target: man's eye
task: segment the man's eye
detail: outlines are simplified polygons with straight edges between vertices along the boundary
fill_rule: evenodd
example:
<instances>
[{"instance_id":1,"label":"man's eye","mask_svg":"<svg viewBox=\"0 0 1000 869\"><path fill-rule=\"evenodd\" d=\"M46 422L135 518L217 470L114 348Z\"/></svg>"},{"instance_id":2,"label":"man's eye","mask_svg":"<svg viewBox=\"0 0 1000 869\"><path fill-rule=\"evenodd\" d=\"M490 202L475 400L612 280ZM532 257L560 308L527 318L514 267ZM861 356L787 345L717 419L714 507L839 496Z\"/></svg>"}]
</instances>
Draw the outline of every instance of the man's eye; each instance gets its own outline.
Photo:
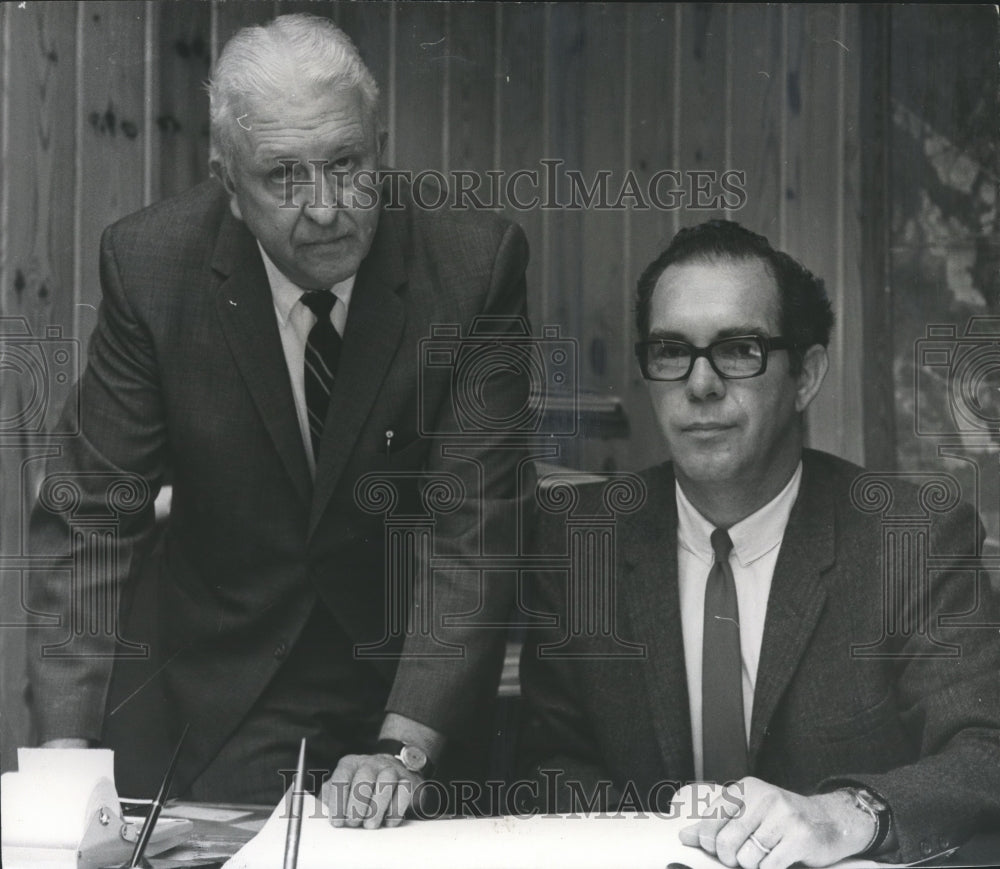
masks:
<instances>
[{"instance_id":1,"label":"man's eye","mask_svg":"<svg viewBox=\"0 0 1000 869\"><path fill-rule=\"evenodd\" d=\"M688 352L687 348L683 345L675 344L660 344L654 345L653 352L655 357L660 359L669 360L681 358L687 356Z\"/></svg>"},{"instance_id":2,"label":"man's eye","mask_svg":"<svg viewBox=\"0 0 1000 869\"><path fill-rule=\"evenodd\" d=\"M333 174L342 174L351 170L355 164L355 158L352 156L345 156L332 161L329 163L329 167Z\"/></svg>"},{"instance_id":3,"label":"man's eye","mask_svg":"<svg viewBox=\"0 0 1000 869\"><path fill-rule=\"evenodd\" d=\"M756 359L760 357L760 348L756 341L733 341L720 346L721 351L726 357L737 359Z\"/></svg>"}]
</instances>

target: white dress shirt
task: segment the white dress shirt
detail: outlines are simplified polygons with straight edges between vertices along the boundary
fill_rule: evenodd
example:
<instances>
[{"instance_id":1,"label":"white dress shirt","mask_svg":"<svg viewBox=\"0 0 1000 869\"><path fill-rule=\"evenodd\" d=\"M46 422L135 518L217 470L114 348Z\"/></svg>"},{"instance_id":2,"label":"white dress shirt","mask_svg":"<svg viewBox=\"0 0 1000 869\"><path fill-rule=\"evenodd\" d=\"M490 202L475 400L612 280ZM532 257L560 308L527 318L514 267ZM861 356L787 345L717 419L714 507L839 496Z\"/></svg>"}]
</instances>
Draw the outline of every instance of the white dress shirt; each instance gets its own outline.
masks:
<instances>
[{"instance_id":1,"label":"white dress shirt","mask_svg":"<svg viewBox=\"0 0 1000 869\"><path fill-rule=\"evenodd\" d=\"M288 369L295 406L310 473L315 474L315 463L309 426L304 383L304 354L309 332L316 321L315 314L300 301L305 291L286 277L271 260L258 242L271 288L278 328ZM331 288L337 299L330 313L331 322L339 334L343 336L356 275L353 275Z\"/></svg>"},{"instance_id":2,"label":"white dress shirt","mask_svg":"<svg viewBox=\"0 0 1000 869\"><path fill-rule=\"evenodd\" d=\"M734 546L729 558L735 581L739 612L745 734L749 737L757 671L763 635L767 604L774 570L789 515L799 490L802 472L801 461L788 483L772 501L728 529ZM678 483L676 490L678 517L678 576L682 627L696 779L703 779L702 676L704 597L708 574L715 559L709 538L715 527L695 509Z\"/></svg>"}]
</instances>

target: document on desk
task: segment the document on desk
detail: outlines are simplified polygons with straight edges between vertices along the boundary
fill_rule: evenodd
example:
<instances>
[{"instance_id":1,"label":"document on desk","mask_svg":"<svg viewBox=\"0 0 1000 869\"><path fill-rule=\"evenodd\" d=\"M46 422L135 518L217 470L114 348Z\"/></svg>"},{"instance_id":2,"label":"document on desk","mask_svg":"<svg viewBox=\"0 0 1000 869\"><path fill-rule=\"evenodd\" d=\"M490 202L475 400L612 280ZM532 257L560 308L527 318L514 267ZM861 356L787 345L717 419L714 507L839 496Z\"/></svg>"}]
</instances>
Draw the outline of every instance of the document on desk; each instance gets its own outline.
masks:
<instances>
[{"instance_id":1,"label":"document on desk","mask_svg":"<svg viewBox=\"0 0 1000 869\"><path fill-rule=\"evenodd\" d=\"M305 800L297 869L381 869L393 865L404 865L409 869L552 869L562 866L574 869L604 869L625 864L634 869L716 869L723 865L702 850L681 844L678 833L691 820L631 814L439 819L407 821L395 828L374 831L332 827L325 812L309 794ZM288 818L284 800L271 816L264 828L225 865L224 869L270 869L281 864ZM854 860L838 864L839 869L858 869L880 865L870 861Z\"/></svg>"}]
</instances>

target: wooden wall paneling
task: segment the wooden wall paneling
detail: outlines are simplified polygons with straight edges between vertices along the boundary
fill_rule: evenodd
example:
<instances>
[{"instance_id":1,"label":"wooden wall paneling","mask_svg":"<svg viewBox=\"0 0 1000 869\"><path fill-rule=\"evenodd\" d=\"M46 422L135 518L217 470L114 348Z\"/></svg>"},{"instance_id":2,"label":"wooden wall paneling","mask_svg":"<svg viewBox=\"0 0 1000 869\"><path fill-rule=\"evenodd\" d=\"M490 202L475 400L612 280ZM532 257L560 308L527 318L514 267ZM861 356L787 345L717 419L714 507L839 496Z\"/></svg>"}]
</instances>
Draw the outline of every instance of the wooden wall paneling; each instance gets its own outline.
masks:
<instances>
[{"instance_id":1,"label":"wooden wall paneling","mask_svg":"<svg viewBox=\"0 0 1000 869\"><path fill-rule=\"evenodd\" d=\"M495 81L496 25L497 11L494 3L449 4L448 49L445 62L448 75L448 135L446 165L449 170L468 170L476 172L483 180L481 199L488 198L485 170L493 168L495 157Z\"/></svg>"},{"instance_id":2,"label":"wooden wall paneling","mask_svg":"<svg viewBox=\"0 0 1000 869\"><path fill-rule=\"evenodd\" d=\"M632 46L627 60L630 68L629 145L626 167L634 172L645 192L658 172L679 170L674 145L674 116L679 85L674 74L678 9L662 4L633 4L626 41ZM646 385L640 374L630 345L639 337L634 330L634 304L636 285L642 272L666 246L673 235L676 212L654 207L647 211L637 210L631 213L629 224L628 266L625 270L623 292L627 293L630 314L628 338L624 352L628 358L622 362L625 406L631 429L628 458L622 462L623 467L641 469L667 458L667 450L652 410ZM657 186L661 200L668 209L672 205L670 192L676 185L668 175Z\"/></svg>"},{"instance_id":3,"label":"wooden wall paneling","mask_svg":"<svg viewBox=\"0 0 1000 869\"><path fill-rule=\"evenodd\" d=\"M387 149L382 158L388 165L392 165L396 141L394 125L395 83L393 79L393 65L394 61L392 41L394 22L397 11L392 3L360 3L350 2L335 5L338 23L354 42L363 60L378 83L380 90L382 120L389 135Z\"/></svg>"},{"instance_id":4,"label":"wooden wall paneling","mask_svg":"<svg viewBox=\"0 0 1000 869\"><path fill-rule=\"evenodd\" d=\"M82 68L78 110L82 115L79 161L80 169L79 230L81 249L80 282L78 293L80 338L88 336L96 321L96 309L100 299L98 268L100 236L108 225L142 206L144 197L144 138L151 132L143 127L144 101L146 4L117 0L113 2L81 3Z\"/></svg>"},{"instance_id":5,"label":"wooden wall paneling","mask_svg":"<svg viewBox=\"0 0 1000 869\"><path fill-rule=\"evenodd\" d=\"M586 205L587 193L570 197L571 208L580 208L580 245L574 253L581 265L575 306L579 310L581 379L586 388L604 397L622 398L628 374L624 362L624 348L631 335L627 314L628 294L624 267L626 242L625 229L630 215L626 211L635 205L635 196L618 198L625 183L628 134L627 90L629 71L622 66L627 54L626 39L627 9L611 5L595 4L583 7L582 90L580 107L580 160L567 165L566 169L579 171L584 185L593 192L594 200ZM580 466L586 469L611 471L619 468L628 452L627 442L589 436L581 443ZM602 191L602 178L606 178L606 196Z\"/></svg>"},{"instance_id":6,"label":"wooden wall paneling","mask_svg":"<svg viewBox=\"0 0 1000 869\"><path fill-rule=\"evenodd\" d=\"M267 0L213 0L211 13L212 17L212 58L213 62L227 41L241 28L250 25L261 24L273 19L281 10L281 5Z\"/></svg>"},{"instance_id":7,"label":"wooden wall paneling","mask_svg":"<svg viewBox=\"0 0 1000 869\"><path fill-rule=\"evenodd\" d=\"M583 121L589 116L584 83L585 73L585 7L572 4L556 4L549 6L545 64L547 130L546 157L564 162L557 172L540 171L540 193L543 209L548 205L546 233L547 253L546 298L549 321L560 326L564 336L578 343L580 388L587 389L591 386L581 305L583 274L581 254L583 247L583 222L581 212L559 207L558 203L568 202L569 192L564 171L581 167L585 135L589 133ZM579 437L565 442L565 464L579 468L584 441ZM556 202L549 202L549 174L556 176ZM590 105L591 118L596 107Z\"/></svg>"},{"instance_id":8,"label":"wooden wall paneling","mask_svg":"<svg viewBox=\"0 0 1000 869\"><path fill-rule=\"evenodd\" d=\"M63 341L73 341L73 276L74 108L77 4L64 3L34 4L24 8L5 3L0 11L3 67L0 82L0 289L0 316L23 317L32 334L44 340L48 327L60 327ZM36 346L11 346L0 364L0 523L0 553L7 557L25 554L24 537L31 492L37 482L39 462L32 461L48 451L29 438L39 422L52 423L68 393L69 382L58 383L59 366L45 366L55 361L53 340ZM30 744L30 722L26 703L25 640L23 626L31 620L22 607L22 588L27 575L19 569L0 570L0 743L0 771L16 768L16 746ZM8 320L3 331L12 332L16 326Z\"/></svg>"},{"instance_id":9,"label":"wooden wall paneling","mask_svg":"<svg viewBox=\"0 0 1000 869\"><path fill-rule=\"evenodd\" d=\"M732 98L730 164L728 168L745 174L745 203L742 208L726 211L729 217L756 232L766 235L775 246L780 244L780 201L783 195L781 180L781 102L785 91L782 77L781 10L773 5L746 4L733 6L730 11L733 37L729 74Z\"/></svg>"},{"instance_id":10,"label":"wooden wall paneling","mask_svg":"<svg viewBox=\"0 0 1000 869\"><path fill-rule=\"evenodd\" d=\"M178 2L155 4L158 21L155 57L158 75L157 101L154 111L153 146L158 156L159 170L153 193L153 199L164 198L181 192L208 178L209 121L207 93L204 86L209 76L211 61L211 6L201 0L182 0Z\"/></svg>"},{"instance_id":11,"label":"wooden wall paneling","mask_svg":"<svg viewBox=\"0 0 1000 869\"><path fill-rule=\"evenodd\" d=\"M831 340L829 374L808 415L808 443L854 461L863 461L860 426L860 381L852 389L852 370L857 361L844 357L845 313L852 308L846 297L859 289L845 285L845 244L844 181L847 170L844 147L846 100L857 96L844 93L844 58L859 57L861 45L845 45L841 9L837 6L819 5L789 9L788 79L786 84L788 169L786 199L786 249L826 282L827 289L841 325Z\"/></svg>"},{"instance_id":12,"label":"wooden wall paneling","mask_svg":"<svg viewBox=\"0 0 1000 869\"><path fill-rule=\"evenodd\" d=\"M496 134L497 146L496 168L504 173L505 182L521 171L538 172L541 168L539 161L546 154L545 75L547 9L543 4L497 4L499 51ZM528 311L536 335L544 325L557 325L547 301L545 280L547 251L545 226L550 216L537 207L519 209L513 200L528 201L537 192L526 179L516 183L509 196L505 183L503 192L507 216L520 224L524 230L530 246L530 259L527 273L528 287Z\"/></svg>"},{"instance_id":13,"label":"wooden wall paneling","mask_svg":"<svg viewBox=\"0 0 1000 869\"><path fill-rule=\"evenodd\" d=\"M692 177L691 172L722 173L728 167L727 142L731 134L729 107L728 7L722 4L686 4L681 7L680 26L681 70L678 139L679 168L687 172L685 208L679 211L680 226L689 226L714 218L725 216L719 198L719 186L708 177Z\"/></svg>"},{"instance_id":14,"label":"wooden wall paneling","mask_svg":"<svg viewBox=\"0 0 1000 869\"><path fill-rule=\"evenodd\" d=\"M397 6L395 83L396 105L396 162L399 167L417 172L427 169L441 170L445 160L445 107L448 98L445 86L448 51L446 28L447 4L404 3Z\"/></svg>"}]
</instances>

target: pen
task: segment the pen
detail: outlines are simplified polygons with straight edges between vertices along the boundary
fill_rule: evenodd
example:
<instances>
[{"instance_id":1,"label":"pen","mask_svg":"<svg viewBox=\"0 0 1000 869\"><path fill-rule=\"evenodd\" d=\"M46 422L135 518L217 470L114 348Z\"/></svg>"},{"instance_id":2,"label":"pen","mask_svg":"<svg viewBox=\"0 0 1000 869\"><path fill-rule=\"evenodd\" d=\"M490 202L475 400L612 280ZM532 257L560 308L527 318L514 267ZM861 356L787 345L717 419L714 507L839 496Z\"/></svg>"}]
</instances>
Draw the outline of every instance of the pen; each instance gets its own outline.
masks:
<instances>
[{"instance_id":1,"label":"pen","mask_svg":"<svg viewBox=\"0 0 1000 869\"><path fill-rule=\"evenodd\" d=\"M181 748L191 725L187 723L176 746L171 760L165 773L158 792L137 838L131 859L128 865L130 869L140 866L147 846L171 786Z\"/></svg>"},{"instance_id":2,"label":"pen","mask_svg":"<svg viewBox=\"0 0 1000 869\"><path fill-rule=\"evenodd\" d=\"M301 741L297 768L292 788L292 797L286 839L284 857L284 869L296 869L303 810L303 784L305 769L305 759L306 741L304 737Z\"/></svg>"},{"instance_id":3,"label":"pen","mask_svg":"<svg viewBox=\"0 0 1000 869\"><path fill-rule=\"evenodd\" d=\"M391 455L391 446L392 440L395 435L394 430L390 429L385 431L385 451L386 459L389 460Z\"/></svg>"}]
</instances>

